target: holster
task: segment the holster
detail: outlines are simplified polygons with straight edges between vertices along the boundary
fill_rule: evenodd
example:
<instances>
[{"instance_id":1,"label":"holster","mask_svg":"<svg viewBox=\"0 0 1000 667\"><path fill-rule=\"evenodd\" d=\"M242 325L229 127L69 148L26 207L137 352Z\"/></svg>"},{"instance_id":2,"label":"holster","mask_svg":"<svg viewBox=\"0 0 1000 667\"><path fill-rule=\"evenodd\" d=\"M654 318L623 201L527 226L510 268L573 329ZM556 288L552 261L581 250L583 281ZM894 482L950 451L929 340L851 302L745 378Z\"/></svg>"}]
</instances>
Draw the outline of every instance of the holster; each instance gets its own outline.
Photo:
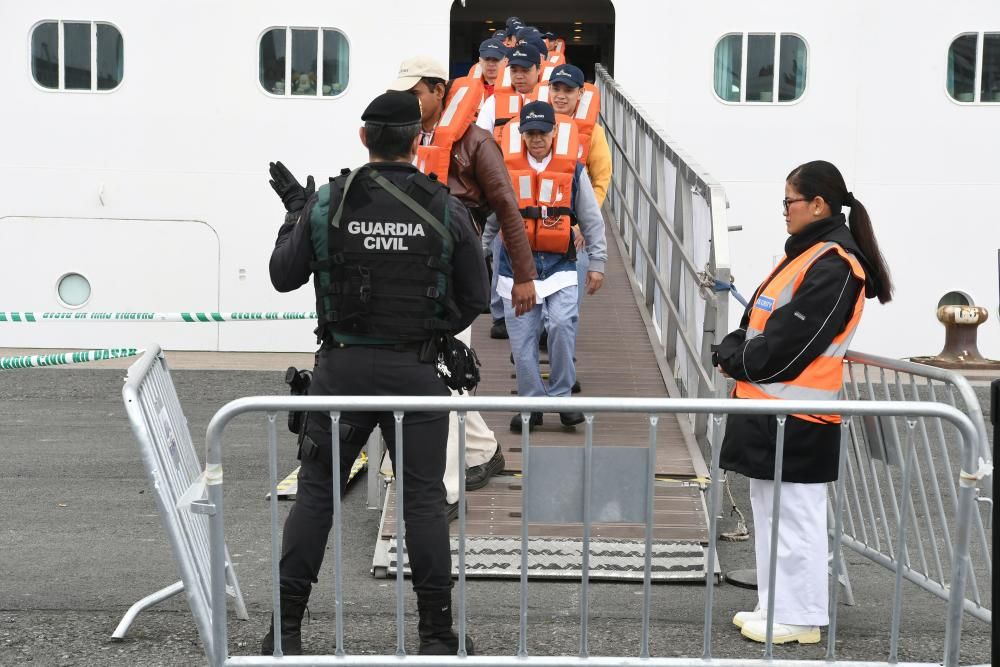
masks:
<instances>
[{"instance_id":1,"label":"holster","mask_svg":"<svg viewBox=\"0 0 1000 667\"><path fill-rule=\"evenodd\" d=\"M291 365L286 371L284 382L289 385L291 395L296 396L300 396L307 395L309 387L311 384L312 372L306 369L299 370ZM301 411L290 411L288 415L288 420L287 425L290 432L297 435L304 431L305 413Z\"/></svg>"},{"instance_id":2,"label":"holster","mask_svg":"<svg viewBox=\"0 0 1000 667\"><path fill-rule=\"evenodd\" d=\"M303 428L298 439L299 450L298 455L299 460L318 460L328 463L332 463L332 444L326 447L320 446ZM357 443L355 439L368 437L356 427L341 420L339 423L340 445L349 444L364 444L364 441Z\"/></svg>"}]
</instances>

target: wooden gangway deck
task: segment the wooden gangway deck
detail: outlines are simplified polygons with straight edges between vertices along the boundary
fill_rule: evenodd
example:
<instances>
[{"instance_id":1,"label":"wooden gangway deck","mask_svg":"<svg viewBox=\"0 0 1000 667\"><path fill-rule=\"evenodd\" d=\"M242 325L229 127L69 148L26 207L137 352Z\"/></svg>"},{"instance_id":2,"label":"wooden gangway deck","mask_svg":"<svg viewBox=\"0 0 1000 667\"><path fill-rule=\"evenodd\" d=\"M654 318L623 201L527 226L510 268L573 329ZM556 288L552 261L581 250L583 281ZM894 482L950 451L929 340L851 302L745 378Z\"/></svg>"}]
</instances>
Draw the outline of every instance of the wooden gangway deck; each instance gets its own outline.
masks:
<instances>
[{"instance_id":1,"label":"wooden gangway deck","mask_svg":"<svg viewBox=\"0 0 1000 667\"><path fill-rule=\"evenodd\" d=\"M583 297L577 346L577 371L583 395L597 397L668 397L668 392L613 231L609 224L609 255L604 286L596 295ZM705 576L701 546L707 541L707 517L702 490L707 468L684 417L668 415L660 419L657 428L657 485L654 504L654 538L663 555L658 568L662 579L697 579ZM467 534L470 540L469 575L514 576L518 574L521 527L521 434L509 431L510 413L483 413L503 449L507 469L482 489L468 493ZM532 558L531 575L569 577L580 576L573 563L582 535L582 524L531 524L531 552L559 553L550 560ZM516 393L509 341L489 339L490 317L484 314L473 327L473 345L482 363L482 381L477 391L478 396L508 396ZM643 524L593 524L594 548L614 551L622 567L607 570L608 578L624 578L641 572ZM644 415L604 414L594 417L594 446L646 447L650 427ZM530 434L530 447L584 446L584 427L564 428L554 413ZM388 494L374 565L376 574L389 574L395 566L395 517L393 493ZM457 522L452 524L452 538L458 536Z\"/></svg>"}]
</instances>

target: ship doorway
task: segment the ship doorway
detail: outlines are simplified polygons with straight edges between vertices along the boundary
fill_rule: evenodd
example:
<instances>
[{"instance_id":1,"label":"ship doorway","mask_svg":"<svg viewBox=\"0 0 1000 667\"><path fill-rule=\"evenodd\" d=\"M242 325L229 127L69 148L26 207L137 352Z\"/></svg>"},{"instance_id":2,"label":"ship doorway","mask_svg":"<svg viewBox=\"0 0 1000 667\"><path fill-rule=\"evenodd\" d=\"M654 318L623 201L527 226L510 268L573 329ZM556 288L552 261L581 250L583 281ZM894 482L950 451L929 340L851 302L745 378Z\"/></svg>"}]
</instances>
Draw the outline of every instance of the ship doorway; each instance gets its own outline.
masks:
<instances>
[{"instance_id":1,"label":"ship doorway","mask_svg":"<svg viewBox=\"0 0 1000 667\"><path fill-rule=\"evenodd\" d=\"M589 82L594 80L594 65L599 62L613 75L614 70L615 14L611 0L551 0L542 4L535 0L473 1L464 3L460 0L452 2L450 38L449 70L452 77L466 75L473 64L478 61L478 47L481 42L491 36L494 30L503 29L507 16L518 16L528 25L536 26L543 32L551 32L565 40L567 61L581 68Z\"/></svg>"}]
</instances>

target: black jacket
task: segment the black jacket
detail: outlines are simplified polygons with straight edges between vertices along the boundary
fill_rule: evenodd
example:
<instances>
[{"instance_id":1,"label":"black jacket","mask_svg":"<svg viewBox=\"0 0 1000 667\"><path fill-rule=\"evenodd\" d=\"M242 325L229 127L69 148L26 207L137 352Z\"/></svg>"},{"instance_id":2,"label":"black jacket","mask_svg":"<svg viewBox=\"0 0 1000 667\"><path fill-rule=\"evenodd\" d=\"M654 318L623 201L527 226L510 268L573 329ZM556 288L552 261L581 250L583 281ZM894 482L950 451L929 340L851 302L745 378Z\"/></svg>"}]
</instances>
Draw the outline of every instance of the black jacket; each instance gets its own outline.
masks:
<instances>
[{"instance_id":1,"label":"black jacket","mask_svg":"<svg viewBox=\"0 0 1000 667\"><path fill-rule=\"evenodd\" d=\"M751 309L766 282L757 287L742 318L740 328L727 335L719 345L716 360L721 368L734 379L755 382L779 382L794 379L842 332L850 319L860 289L866 289L866 298L873 298L876 289L870 264L860 251L841 214L814 222L798 234L788 238L785 245L786 259L779 268L819 242L834 241L857 258L865 269L867 279L864 284L852 275L849 265L835 252L828 253L813 263L789 303L775 310L768 319L763 334L747 341L745 337ZM818 483L836 480L839 451L840 426L836 424L818 424L790 417L786 423L782 480L787 482ZM759 479L773 479L776 427L775 416L751 415L729 415L721 453L720 467Z\"/></svg>"},{"instance_id":2,"label":"black jacket","mask_svg":"<svg viewBox=\"0 0 1000 667\"><path fill-rule=\"evenodd\" d=\"M466 329L486 307L489 301L489 286L480 242L466 207L456 198L450 196L449 211L452 231L456 239L452 261L452 285L454 300L461 316L453 323L453 333ZM311 275L310 262L314 259L308 220L318 197L314 194L301 211L287 214L284 223L280 228L269 265L271 282L278 292L293 291L306 283ZM407 178L418 172L410 163L389 163L375 163L380 173L396 185L404 185ZM339 201L339 193L331 192L332 201Z\"/></svg>"}]
</instances>

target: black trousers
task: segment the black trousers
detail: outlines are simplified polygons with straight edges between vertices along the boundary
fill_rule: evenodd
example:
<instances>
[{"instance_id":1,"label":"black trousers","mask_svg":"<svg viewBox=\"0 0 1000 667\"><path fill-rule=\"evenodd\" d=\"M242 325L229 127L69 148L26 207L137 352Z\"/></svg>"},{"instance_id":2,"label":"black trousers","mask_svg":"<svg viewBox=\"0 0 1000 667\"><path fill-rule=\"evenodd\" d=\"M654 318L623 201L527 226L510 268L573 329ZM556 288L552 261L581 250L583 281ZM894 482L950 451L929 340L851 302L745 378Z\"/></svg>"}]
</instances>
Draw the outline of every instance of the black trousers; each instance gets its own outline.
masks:
<instances>
[{"instance_id":1,"label":"black trousers","mask_svg":"<svg viewBox=\"0 0 1000 667\"><path fill-rule=\"evenodd\" d=\"M413 588L418 595L446 593L451 589L451 565L445 490L443 483L448 427L448 412L408 412L403 419L403 463L405 540L411 566ZM280 565L280 587L283 595L308 596L318 577L333 520L331 420L328 413L313 412L308 415L306 434L319 448L317 457L302 456L295 502L285 522ZM320 350L309 395L408 395L449 396L450 392L431 364L418 362L416 350L397 351L390 349L356 346ZM351 466L377 423L380 427L397 475L395 447L395 422L392 412L342 412L340 421L354 429L345 442L343 428L340 446L340 491L343 496ZM369 461L369 474L374 474L380 461Z\"/></svg>"}]
</instances>

